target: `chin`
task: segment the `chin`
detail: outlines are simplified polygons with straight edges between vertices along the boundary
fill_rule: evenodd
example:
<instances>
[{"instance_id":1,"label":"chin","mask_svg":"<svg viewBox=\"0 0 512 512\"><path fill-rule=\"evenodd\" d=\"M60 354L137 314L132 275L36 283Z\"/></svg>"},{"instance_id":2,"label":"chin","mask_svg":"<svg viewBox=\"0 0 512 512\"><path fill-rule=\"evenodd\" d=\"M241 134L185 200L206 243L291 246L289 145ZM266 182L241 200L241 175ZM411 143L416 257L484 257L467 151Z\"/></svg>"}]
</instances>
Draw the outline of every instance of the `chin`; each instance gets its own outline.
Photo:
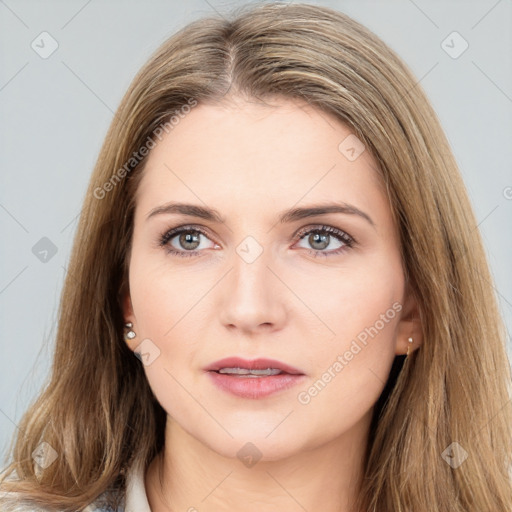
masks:
<instances>
[{"instance_id":1,"label":"chin","mask_svg":"<svg viewBox=\"0 0 512 512\"><path fill-rule=\"evenodd\" d=\"M238 428L230 427L225 423L227 429L233 437L219 433L215 438L211 438L211 431L192 433L198 440L223 457L234 459L238 459L248 467L252 465L244 462L248 456L249 460L265 462L284 459L294 455L305 449L306 440L301 438L301 432L284 428L284 424L275 429L279 422L273 424L272 428L267 428L266 423L253 421L250 427L240 425Z\"/></svg>"}]
</instances>

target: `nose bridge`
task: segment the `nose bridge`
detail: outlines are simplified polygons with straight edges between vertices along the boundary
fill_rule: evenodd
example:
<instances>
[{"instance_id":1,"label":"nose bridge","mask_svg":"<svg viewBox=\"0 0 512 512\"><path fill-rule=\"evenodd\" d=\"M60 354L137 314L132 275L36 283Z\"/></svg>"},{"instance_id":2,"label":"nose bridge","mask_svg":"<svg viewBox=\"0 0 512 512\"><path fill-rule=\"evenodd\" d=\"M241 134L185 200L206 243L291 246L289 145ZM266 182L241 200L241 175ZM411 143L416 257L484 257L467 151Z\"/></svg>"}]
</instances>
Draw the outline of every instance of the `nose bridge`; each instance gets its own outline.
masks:
<instances>
[{"instance_id":1,"label":"nose bridge","mask_svg":"<svg viewBox=\"0 0 512 512\"><path fill-rule=\"evenodd\" d=\"M270 297L269 287L273 287L275 283L271 282L273 276L268 267L271 263L270 253L269 249L264 247L253 236L248 236L237 246L233 258L233 264L234 268L232 273L230 286L232 295L237 297L239 303L247 302L247 305L261 303L260 305Z\"/></svg>"},{"instance_id":2,"label":"nose bridge","mask_svg":"<svg viewBox=\"0 0 512 512\"><path fill-rule=\"evenodd\" d=\"M221 320L226 325L233 325L246 330L254 329L263 324L278 327L284 321L284 310L283 297L279 289L279 281L268 267L272 267L272 253L270 249L266 248L253 237L248 235L235 249L232 260L232 270L227 278L223 292L223 302Z\"/></svg>"}]
</instances>

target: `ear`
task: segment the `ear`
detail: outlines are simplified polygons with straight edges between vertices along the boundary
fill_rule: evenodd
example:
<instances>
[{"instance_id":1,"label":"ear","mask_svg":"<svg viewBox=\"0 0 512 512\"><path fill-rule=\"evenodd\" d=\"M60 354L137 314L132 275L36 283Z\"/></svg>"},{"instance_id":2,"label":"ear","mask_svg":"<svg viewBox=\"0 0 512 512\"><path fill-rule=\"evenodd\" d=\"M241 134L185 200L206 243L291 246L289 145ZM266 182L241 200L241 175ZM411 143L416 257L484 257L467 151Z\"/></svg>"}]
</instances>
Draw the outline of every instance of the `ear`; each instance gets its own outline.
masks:
<instances>
[{"instance_id":1,"label":"ear","mask_svg":"<svg viewBox=\"0 0 512 512\"><path fill-rule=\"evenodd\" d=\"M418 302L410 286L407 286L404 296L404 301L400 320L398 324L396 333L395 352L396 355L406 355L408 351L411 353L422 345L423 341L423 332L418 304ZM408 340L412 338L412 343Z\"/></svg>"},{"instance_id":2,"label":"ear","mask_svg":"<svg viewBox=\"0 0 512 512\"><path fill-rule=\"evenodd\" d=\"M123 294L122 301L123 316L125 320L125 324L127 322L133 322L134 319L133 308L129 291Z\"/></svg>"}]
</instances>

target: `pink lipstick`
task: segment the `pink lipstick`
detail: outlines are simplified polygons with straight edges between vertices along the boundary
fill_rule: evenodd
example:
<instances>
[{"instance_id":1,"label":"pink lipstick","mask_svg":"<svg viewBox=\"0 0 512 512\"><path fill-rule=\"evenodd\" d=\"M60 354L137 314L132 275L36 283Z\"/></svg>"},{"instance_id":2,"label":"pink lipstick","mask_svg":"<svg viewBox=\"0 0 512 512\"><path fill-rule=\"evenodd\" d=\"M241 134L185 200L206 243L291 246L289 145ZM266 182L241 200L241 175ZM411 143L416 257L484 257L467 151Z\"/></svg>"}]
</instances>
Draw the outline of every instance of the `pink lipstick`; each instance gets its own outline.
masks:
<instances>
[{"instance_id":1,"label":"pink lipstick","mask_svg":"<svg viewBox=\"0 0 512 512\"><path fill-rule=\"evenodd\" d=\"M248 360L237 357L230 357L219 360L205 368L213 383L221 389L239 397L254 399L263 398L296 385L304 379L305 375L301 370L277 360L263 358L252 360Z\"/></svg>"}]
</instances>

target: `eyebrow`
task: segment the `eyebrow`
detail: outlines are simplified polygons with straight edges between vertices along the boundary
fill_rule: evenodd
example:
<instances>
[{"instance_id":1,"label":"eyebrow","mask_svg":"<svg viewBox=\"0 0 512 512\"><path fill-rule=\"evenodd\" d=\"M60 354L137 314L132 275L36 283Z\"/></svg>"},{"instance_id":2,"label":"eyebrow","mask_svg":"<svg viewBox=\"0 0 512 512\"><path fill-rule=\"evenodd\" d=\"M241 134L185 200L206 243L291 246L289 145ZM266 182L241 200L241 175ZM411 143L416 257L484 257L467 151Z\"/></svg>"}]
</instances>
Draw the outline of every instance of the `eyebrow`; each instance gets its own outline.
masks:
<instances>
[{"instance_id":1,"label":"eyebrow","mask_svg":"<svg viewBox=\"0 0 512 512\"><path fill-rule=\"evenodd\" d=\"M369 215L356 207L346 203L330 203L320 204L307 207L292 208L288 210L281 212L278 217L278 223L289 223L310 217L328 214L337 213L360 216L375 228L375 224ZM204 219L212 222L221 223L225 223L225 218L222 217L218 211L212 208L191 204L170 202L151 210L146 219L147 220L157 215L164 214L180 214Z\"/></svg>"}]
</instances>

